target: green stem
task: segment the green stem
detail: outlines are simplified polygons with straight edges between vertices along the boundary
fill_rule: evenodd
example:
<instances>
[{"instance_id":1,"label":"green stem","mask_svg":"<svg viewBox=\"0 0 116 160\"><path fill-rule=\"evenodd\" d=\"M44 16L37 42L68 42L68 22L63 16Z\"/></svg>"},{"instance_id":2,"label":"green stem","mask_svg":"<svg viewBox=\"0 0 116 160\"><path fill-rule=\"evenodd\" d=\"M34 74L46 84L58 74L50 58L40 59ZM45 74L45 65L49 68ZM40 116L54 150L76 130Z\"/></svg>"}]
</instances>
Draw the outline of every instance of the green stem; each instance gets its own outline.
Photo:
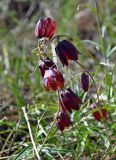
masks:
<instances>
[{"instance_id":1,"label":"green stem","mask_svg":"<svg viewBox=\"0 0 116 160\"><path fill-rule=\"evenodd\" d=\"M39 153L39 155L42 150L44 146L44 145L48 139L49 136L54 125L56 121L58 115L60 111L58 111L56 117L55 117L53 122L51 126L45 139L43 143L41 148L40 148Z\"/></svg>"},{"instance_id":2,"label":"green stem","mask_svg":"<svg viewBox=\"0 0 116 160\"><path fill-rule=\"evenodd\" d=\"M0 157L2 157L2 155L4 152L4 150L8 142L12 135L14 131L12 130L7 137L5 142L1 150Z\"/></svg>"},{"instance_id":3,"label":"green stem","mask_svg":"<svg viewBox=\"0 0 116 160\"><path fill-rule=\"evenodd\" d=\"M101 30L102 26L99 15L99 9L98 5L97 0L94 0L97 13L97 21L100 35L100 37L102 45L102 51L105 58L106 60L105 49L105 45L102 35L102 31Z\"/></svg>"}]
</instances>

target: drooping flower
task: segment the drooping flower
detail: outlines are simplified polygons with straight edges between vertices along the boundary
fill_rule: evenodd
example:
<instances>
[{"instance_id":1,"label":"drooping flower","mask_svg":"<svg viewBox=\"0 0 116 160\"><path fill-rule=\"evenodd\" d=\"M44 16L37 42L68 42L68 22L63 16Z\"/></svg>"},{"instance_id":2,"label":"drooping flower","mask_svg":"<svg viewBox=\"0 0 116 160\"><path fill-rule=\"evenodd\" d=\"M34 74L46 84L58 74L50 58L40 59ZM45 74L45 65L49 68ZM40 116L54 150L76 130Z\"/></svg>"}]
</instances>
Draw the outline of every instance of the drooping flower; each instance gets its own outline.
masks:
<instances>
[{"instance_id":1,"label":"drooping flower","mask_svg":"<svg viewBox=\"0 0 116 160\"><path fill-rule=\"evenodd\" d=\"M71 123L70 118L67 114L66 112L62 111L60 111L57 117L56 124L58 128L62 131L63 131L67 126L68 128Z\"/></svg>"},{"instance_id":2,"label":"drooping flower","mask_svg":"<svg viewBox=\"0 0 116 160\"><path fill-rule=\"evenodd\" d=\"M80 81L82 89L86 92L88 91L89 85L89 77L84 71L81 76L81 80Z\"/></svg>"},{"instance_id":3,"label":"drooping flower","mask_svg":"<svg viewBox=\"0 0 116 160\"><path fill-rule=\"evenodd\" d=\"M64 40L60 42L59 41L56 47L55 48L56 53L60 60L63 66L65 65L68 66L68 61L70 60L74 60L75 62L78 58L78 55L79 53L75 46L70 42L68 40Z\"/></svg>"},{"instance_id":4,"label":"drooping flower","mask_svg":"<svg viewBox=\"0 0 116 160\"><path fill-rule=\"evenodd\" d=\"M55 68L47 70L46 70L44 75L43 82L44 86L47 92L48 90L49 92L50 88L54 90L55 91L59 88L63 88L64 86L64 80L63 76L59 70Z\"/></svg>"},{"instance_id":5,"label":"drooping flower","mask_svg":"<svg viewBox=\"0 0 116 160\"><path fill-rule=\"evenodd\" d=\"M74 110L78 110L80 107L81 101L79 97L70 89L68 88L69 89L62 90L60 91L59 96L59 101L60 107L61 107L63 111L67 111L71 112L72 108Z\"/></svg>"},{"instance_id":6,"label":"drooping flower","mask_svg":"<svg viewBox=\"0 0 116 160\"><path fill-rule=\"evenodd\" d=\"M94 110L95 109L95 111L93 111L92 116L93 114L93 116L96 120L100 121L105 118L107 118L107 111L104 107L104 106L101 105L97 106L99 105L96 106L95 104L91 104L90 107L90 109Z\"/></svg>"},{"instance_id":7,"label":"drooping flower","mask_svg":"<svg viewBox=\"0 0 116 160\"><path fill-rule=\"evenodd\" d=\"M46 70L51 69L49 68L53 69L51 68L57 68L55 64L51 59L47 57L48 58L41 58L39 61L38 67L42 76L43 77L44 77L45 71Z\"/></svg>"},{"instance_id":8,"label":"drooping flower","mask_svg":"<svg viewBox=\"0 0 116 160\"><path fill-rule=\"evenodd\" d=\"M56 29L56 21L48 17L46 18L40 18L40 19L37 23L35 29L35 34L36 38L40 38L45 37L51 38L54 34Z\"/></svg>"}]
</instances>

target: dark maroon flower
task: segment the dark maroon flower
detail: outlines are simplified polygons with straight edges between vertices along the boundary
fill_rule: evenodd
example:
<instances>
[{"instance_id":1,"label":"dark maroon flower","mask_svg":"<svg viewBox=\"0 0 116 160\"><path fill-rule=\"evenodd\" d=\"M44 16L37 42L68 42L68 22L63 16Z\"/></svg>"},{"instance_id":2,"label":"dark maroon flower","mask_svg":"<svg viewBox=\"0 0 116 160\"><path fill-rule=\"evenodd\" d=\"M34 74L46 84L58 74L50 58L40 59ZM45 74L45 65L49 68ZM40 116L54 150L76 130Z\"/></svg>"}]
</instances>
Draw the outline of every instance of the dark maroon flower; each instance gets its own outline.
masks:
<instances>
[{"instance_id":1,"label":"dark maroon flower","mask_svg":"<svg viewBox=\"0 0 116 160\"><path fill-rule=\"evenodd\" d=\"M38 65L40 72L42 76L43 77L44 77L45 71L46 70L50 69L51 68L57 68L55 64L51 59L47 57L48 58L41 58L39 61L39 65Z\"/></svg>"},{"instance_id":2,"label":"dark maroon flower","mask_svg":"<svg viewBox=\"0 0 116 160\"><path fill-rule=\"evenodd\" d=\"M55 68L47 70L46 69L44 76L43 83L46 90L47 92L50 88L56 91L58 88L63 88L64 86L64 79L60 71Z\"/></svg>"},{"instance_id":3,"label":"dark maroon flower","mask_svg":"<svg viewBox=\"0 0 116 160\"><path fill-rule=\"evenodd\" d=\"M41 18L37 23L35 29L35 36L38 38L46 37L51 38L55 32L56 28L56 21L48 17L46 18Z\"/></svg>"},{"instance_id":4,"label":"dark maroon flower","mask_svg":"<svg viewBox=\"0 0 116 160\"><path fill-rule=\"evenodd\" d=\"M94 110L94 109L97 111L93 111L92 116L93 114L93 116L96 120L100 121L105 118L107 118L107 111L104 107L100 105L101 106L96 106L95 104L91 104L90 107L90 109Z\"/></svg>"},{"instance_id":5,"label":"dark maroon flower","mask_svg":"<svg viewBox=\"0 0 116 160\"><path fill-rule=\"evenodd\" d=\"M60 91L59 96L59 103L63 111L67 111L65 110L70 111L73 109L74 110L78 110L80 106L81 102L80 98L70 89L68 88L69 89L62 90Z\"/></svg>"},{"instance_id":6,"label":"dark maroon flower","mask_svg":"<svg viewBox=\"0 0 116 160\"><path fill-rule=\"evenodd\" d=\"M81 76L81 80L80 81L82 89L86 92L88 91L89 85L89 77L84 71Z\"/></svg>"},{"instance_id":7,"label":"dark maroon flower","mask_svg":"<svg viewBox=\"0 0 116 160\"><path fill-rule=\"evenodd\" d=\"M58 42L58 44L55 49L56 53L60 60L63 66L65 65L68 66L68 61L70 60L74 60L75 62L78 58L79 51L78 53L78 51L72 43L66 40L62 40L64 41Z\"/></svg>"},{"instance_id":8,"label":"dark maroon flower","mask_svg":"<svg viewBox=\"0 0 116 160\"><path fill-rule=\"evenodd\" d=\"M70 117L67 115L68 114L63 111L60 111L57 117L57 119L56 124L58 128L62 131L67 127L69 127L70 123L71 125Z\"/></svg>"}]
</instances>

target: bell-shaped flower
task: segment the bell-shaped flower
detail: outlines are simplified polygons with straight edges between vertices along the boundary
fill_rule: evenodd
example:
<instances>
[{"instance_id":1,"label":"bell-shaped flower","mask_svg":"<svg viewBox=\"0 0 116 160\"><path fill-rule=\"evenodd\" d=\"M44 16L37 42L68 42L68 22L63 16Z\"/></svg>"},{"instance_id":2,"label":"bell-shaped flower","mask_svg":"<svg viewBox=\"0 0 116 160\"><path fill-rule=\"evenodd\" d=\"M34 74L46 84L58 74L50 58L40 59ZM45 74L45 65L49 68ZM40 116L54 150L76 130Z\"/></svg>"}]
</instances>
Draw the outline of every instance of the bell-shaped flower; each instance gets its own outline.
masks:
<instances>
[{"instance_id":1,"label":"bell-shaped flower","mask_svg":"<svg viewBox=\"0 0 116 160\"><path fill-rule=\"evenodd\" d=\"M46 70L51 69L49 68L53 69L51 68L57 68L55 64L51 59L47 57L48 58L41 58L39 61L38 67L42 76L43 77L44 77L45 71Z\"/></svg>"},{"instance_id":2,"label":"bell-shaped flower","mask_svg":"<svg viewBox=\"0 0 116 160\"><path fill-rule=\"evenodd\" d=\"M91 110L96 110L92 112L93 117L97 120L100 121L103 119L107 118L107 111L104 107L104 106L101 105L97 106L99 105L96 106L95 104L91 104L90 107Z\"/></svg>"},{"instance_id":3,"label":"bell-shaped flower","mask_svg":"<svg viewBox=\"0 0 116 160\"><path fill-rule=\"evenodd\" d=\"M56 124L58 128L62 131L67 127L69 127L71 123L70 118L66 112L62 111L60 111L57 117Z\"/></svg>"},{"instance_id":4,"label":"bell-shaped flower","mask_svg":"<svg viewBox=\"0 0 116 160\"><path fill-rule=\"evenodd\" d=\"M50 88L54 90L55 91L59 88L63 88L64 86L64 80L63 76L59 70L55 68L47 70L46 70L44 75L43 82L44 86L47 92L48 90L49 92Z\"/></svg>"},{"instance_id":5,"label":"bell-shaped flower","mask_svg":"<svg viewBox=\"0 0 116 160\"><path fill-rule=\"evenodd\" d=\"M46 18L40 18L40 19L37 23L35 29L35 36L38 38L46 37L50 38L54 35L56 28L56 21L48 17Z\"/></svg>"},{"instance_id":6,"label":"bell-shaped flower","mask_svg":"<svg viewBox=\"0 0 116 160\"><path fill-rule=\"evenodd\" d=\"M81 80L80 81L82 89L86 92L88 91L89 85L89 77L84 71L81 76Z\"/></svg>"},{"instance_id":7,"label":"bell-shaped flower","mask_svg":"<svg viewBox=\"0 0 116 160\"><path fill-rule=\"evenodd\" d=\"M79 97L70 89L68 88L69 89L62 90L60 91L59 96L59 101L60 107L61 107L63 111L67 111L66 110L70 112L71 112L73 108L73 110L78 110L80 107L81 101Z\"/></svg>"},{"instance_id":8,"label":"bell-shaped flower","mask_svg":"<svg viewBox=\"0 0 116 160\"><path fill-rule=\"evenodd\" d=\"M56 53L60 60L63 66L65 65L68 66L68 61L70 60L74 60L75 62L78 58L78 55L79 53L75 46L70 42L68 40L64 40L60 42L59 41L56 47L55 48Z\"/></svg>"}]
</instances>

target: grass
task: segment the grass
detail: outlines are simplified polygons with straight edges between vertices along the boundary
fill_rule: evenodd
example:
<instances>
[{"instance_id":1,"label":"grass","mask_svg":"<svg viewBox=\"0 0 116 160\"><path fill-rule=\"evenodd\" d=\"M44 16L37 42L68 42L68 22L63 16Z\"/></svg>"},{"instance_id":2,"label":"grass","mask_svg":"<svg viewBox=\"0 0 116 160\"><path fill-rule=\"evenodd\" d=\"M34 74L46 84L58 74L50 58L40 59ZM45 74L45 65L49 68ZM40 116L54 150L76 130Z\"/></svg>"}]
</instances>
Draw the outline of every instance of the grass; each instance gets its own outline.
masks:
<instances>
[{"instance_id":1,"label":"grass","mask_svg":"<svg viewBox=\"0 0 116 160\"><path fill-rule=\"evenodd\" d=\"M61 11L56 18L57 19L58 27L57 32L63 34L67 33L74 36L73 42L80 52L79 58L79 62L86 66L96 82L99 97L103 99L103 103L108 112L108 119L102 122L96 121L92 116L92 112L89 108L91 101L95 102L97 101L93 83L90 79L90 88L88 93L83 92L80 86L80 75L83 69L75 63L71 63L68 70L61 68L61 65L58 66L64 74L66 82L66 87L72 88L81 98L84 102L79 111L73 111L71 114L71 118L73 125L66 129L65 129L63 133L54 125L54 115L58 110L58 97L56 93L52 91L48 92L45 91L42 85L42 80L38 69L35 69L38 57L30 52L35 48L37 43L32 36L35 25L34 22L39 18L33 15L24 28L19 23L15 14L11 14L11 18L13 26L6 26L1 19L0 25L2 29L0 31L0 48L1 52L0 59L0 113L1 111L0 120L0 159L19 160L23 159L28 160L39 159L40 156L42 160L61 159L70 159L79 160L83 159L94 160L102 159L115 160L116 144L116 87L116 82L115 78L116 74L115 55L116 48L115 44L116 40L115 27L115 23L116 15L113 8L113 1L109 0L108 4L96 1L97 5L93 5L90 1L84 5L94 12L98 18L96 30L98 30L98 33L96 42L88 39L86 40L80 40L78 36L76 39L76 27L73 31L73 25L69 25L75 20L71 17L76 13L76 8L73 11L71 6L75 6L76 2L66 1L64 0L59 2L63 5L59 8ZM93 54L87 49L88 45L96 50L96 54L101 56L100 60L95 54ZM67 30L65 23L69 23ZM51 8L53 4L51 0ZM19 27L19 31L15 30ZM104 12L107 10L108 13Z\"/></svg>"}]
</instances>

